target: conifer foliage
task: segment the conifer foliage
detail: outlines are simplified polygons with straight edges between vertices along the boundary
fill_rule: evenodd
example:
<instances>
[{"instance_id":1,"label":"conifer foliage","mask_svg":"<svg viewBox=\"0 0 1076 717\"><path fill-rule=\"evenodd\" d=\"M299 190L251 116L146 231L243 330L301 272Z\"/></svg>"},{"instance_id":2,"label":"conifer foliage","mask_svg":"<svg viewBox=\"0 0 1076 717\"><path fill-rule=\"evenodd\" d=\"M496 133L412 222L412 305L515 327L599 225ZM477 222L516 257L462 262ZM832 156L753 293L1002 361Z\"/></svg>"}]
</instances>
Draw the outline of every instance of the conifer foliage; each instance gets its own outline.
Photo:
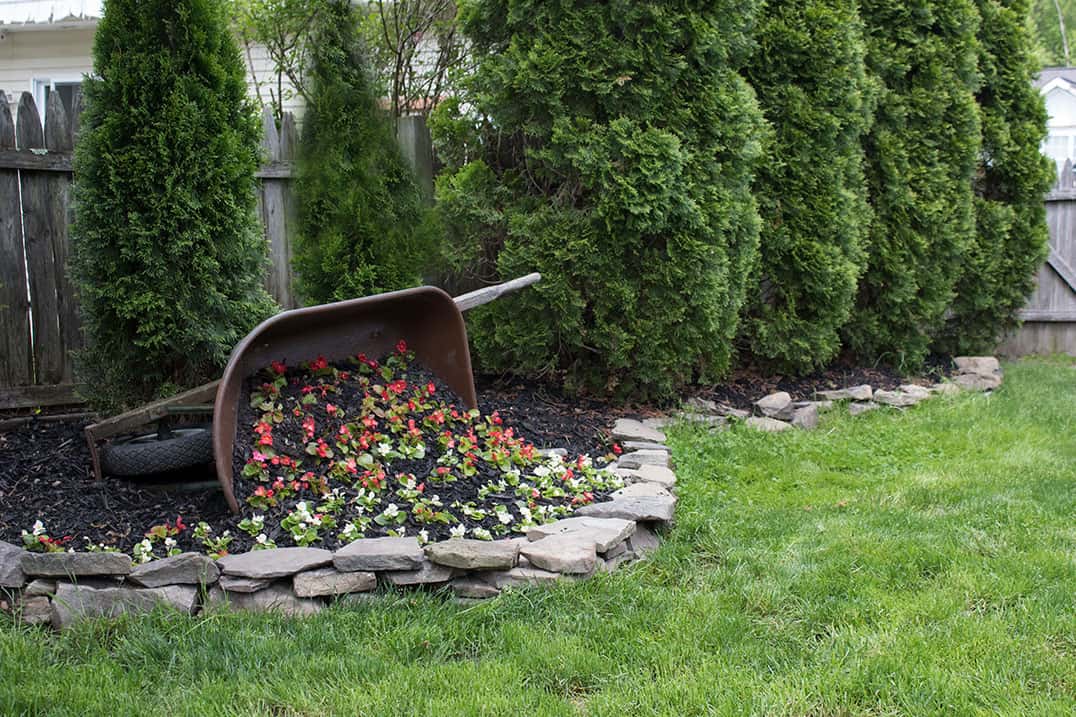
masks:
<instances>
[{"instance_id":1,"label":"conifer foliage","mask_svg":"<svg viewBox=\"0 0 1076 717\"><path fill-rule=\"evenodd\" d=\"M531 0L474 0L461 8L478 66L467 95L474 112L458 114L455 122L438 118L439 140L453 144L441 156L470 160L439 178L440 209L456 265L490 282L540 270L544 280L526 292L469 315L470 332L481 364L488 369L562 373L569 385L622 396L662 396L696 376L715 375L726 369L757 248L759 219L750 188L764 127L756 100L739 73L750 51L750 28L758 3L752 0L572 3Z\"/></svg>"},{"instance_id":2,"label":"conifer foliage","mask_svg":"<svg viewBox=\"0 0 1076 717\"><path fill-rule=\"evenodd\" d=\"M827 364L840 349L840 330L849 319L866 259L864 247L871 220L863 171L862 135L869 129L871 93L865 71L863 33L856 0L771 0L762 11L757 30L757 49L745 72L775 133L755 181L755 192L762 217L759 270L751 285L751 299L743 328L750 356L782 371L804 372Z\"/></svg>"},{"instance_id":3,"label":"conifer foliage","mask_svg":"<svg viewBox=\"0 0 1076 717\"><path fill-rule=\"evenodd\" d=\"M972 0L862 0L861 11L866 26L868 70L882 83L873 128L865 140L869 194L875 214L868 249L868 268L860 283L857 308L845 332L850 346L863 360L881 359L893 365L914 365L925 356L933 339L942 326L975 231L972 179L980 149L979 114L975 103L977 11Z\"/></svg>"},{"instance_id":4,"label":"conifer foliage","mask_svg":"<svg viewBox=\"0 0 1076 717\"><path fill-rule=\"evenodd\" d=\"M941 350L954 353L979 353L993 350L1001 333L1015 325L1016 316L1032 290L1034 273L1045 257L1048 238L1043 197L1055 180L1055 165L1038 150L1044 137L1047 117L1043 99L1031 82L1038 69L1034 44L1027 22L1030 0L977 0L981 19L979 35L979 69L982 85L977 94L982 128L982 149L974 183L976 232L967 253L946 330L937 343Z\"/></svg>"},{"instance_id":5,"label":"conifer foliage","mask_svg":"<svg viewBox=\"0 0 1076 717\"><path fill-rule=\"evenodd\" d=\"M307 302L318 303L346 299L412 286L419 282L428 249L423 238L424 210L418 185L396 142L391 118L379 105L359 31L359 18L348 0L319 0L322 6L315 16L307 80L309 91L301 143L297 188L300 230L294 264L298 274L297 289Z\"/></svg>"},{"instance_id":6,"label":"conifer foliage","mask_svg":"<svg viewBox=\"0 0 1076 717\"><path fill-rule=\"evenodd\" d=\"M72 231L72 273L78 288L88 346L79 357L78 372L88 398L100 407L116 408L215 378L235 343L274 308L262 285L267 250L254 215L254 176L259 163L259 126L247 98L244 68L221 3L210 0L107 0L94 45L94 76L84 80L86 102L75 159L75 221Z\"/></svg>"}]
</instances>

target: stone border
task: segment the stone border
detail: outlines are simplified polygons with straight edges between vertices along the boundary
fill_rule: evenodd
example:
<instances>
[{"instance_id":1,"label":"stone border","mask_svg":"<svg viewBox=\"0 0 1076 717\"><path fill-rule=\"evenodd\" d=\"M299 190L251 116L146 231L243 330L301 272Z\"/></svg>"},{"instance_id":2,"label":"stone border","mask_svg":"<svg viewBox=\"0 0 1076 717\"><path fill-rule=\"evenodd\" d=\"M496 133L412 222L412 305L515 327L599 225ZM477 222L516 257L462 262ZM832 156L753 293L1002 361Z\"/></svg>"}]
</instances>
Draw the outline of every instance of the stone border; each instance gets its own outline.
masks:
<instances>
[{"instance_id":1,"label":"stone border","mask_svg":"<svg viewBox=\"0 0 1076 717\"><path fill-rule=\"evenodd\" d=\"M219 607L300 615L315 614L333 600L346 601L367 598L378 584L400 587L422 585L446 588L460 599L493 598L503 590L586 578L644 558L659 546L658 532L674 520L676 478L662 428L669 419L618 419L611 435L626 450L610 468L623 478L626 486L612 494L611 500L582 506L571 517L529 529L525 537L491 541L455 538L421 547L416 537L359 539L334 552L323 549L288 547L225 556L217 560L192 552L135 566L129 555L118 553L34 553L0 541L0 609L14 613L25 624L65 628L83 619L147 612L162 606L190 615ZM853 416L886 405L904 409L934 395L970 390L989 391L1001 386L1002 376L996 357L959 357L953 381L925 387L906 383L897 391L876 391L867 385L820 393L816 401L794 402L786 392L774 393L755 402L759 415L695 399L681 418L723 429L734 419L765 432L817 426L819 411L846 400Z\"/></svg>"},{"instance_id":2,"label":"stone border","mask_svg":"<svg viewBox=\"0 0 1076 717\"><path fill-rule=\"evenodd\" d=\"M659 544L658 531L672 521L676 498L672 491L676 482L663 432L639 422L621 419L615 424L612 436L630 450L609 467L625 479L625 487L613 493L610 501L581 506L572 517L528 529L526 536L494 541L455 538L421 547L416 537L361 538L333 552L316 548L285 547L225 556L217 560L192 552L136 565L127 554L99 552L34 553L0 541L0 608L13 613L24 623L63 629L83 619L147 612L162 606L190 615L221 607L299 615L315 614L333 600L345 601L368 598L377 585L441 587L464 599L493 597L508 589L586 578L648 556Z\"/></svg>"},{"instance_id":3,"label":"stone border","mask_svg":"<svg viewBox=\"0 0 1076 717\"><path fill-rule=\"evenodd\" d=\"M693 398L686 402L681 418L688 421L705 424L717 430L727 429L732 421L743 421L747 427L764 432L781 432L797 428L809 430L818 426L820 412L831 408L838 403L848 403L848 411L853 417L887 405L900 409L911 407L938 394L949 395L966 391L988 392L1000 387L1003 375L996 357L958 357L953 360L957 369L951 380L926 386L910 383L901 385L896 391L876 390L867 384L838 390L817 392L816 400L795 402L787 392L776 392L754 401L755 413L734 408L703 399Z\"/></svg>"}]
</instances>

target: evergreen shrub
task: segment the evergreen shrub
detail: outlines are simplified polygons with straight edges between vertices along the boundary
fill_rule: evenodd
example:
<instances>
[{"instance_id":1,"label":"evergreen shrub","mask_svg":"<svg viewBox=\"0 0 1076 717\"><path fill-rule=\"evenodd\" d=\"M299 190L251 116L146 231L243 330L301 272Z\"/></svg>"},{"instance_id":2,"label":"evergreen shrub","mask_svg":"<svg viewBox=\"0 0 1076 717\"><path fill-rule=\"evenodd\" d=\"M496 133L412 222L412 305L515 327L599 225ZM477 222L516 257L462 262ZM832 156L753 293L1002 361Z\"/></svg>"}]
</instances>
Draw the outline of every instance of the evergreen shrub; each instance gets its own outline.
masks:
<instances>
[{"instance_id":1,"label":"evergreen shrub","mask_svg":"<svg viewBox=\"0 0 1076 717\"><path fill-rule=\"evenodd\" d=\"M255 172L259 165L259 124L247 97L244 67L221 3L208 0L108 0L94 40L94 75L84 81L86 104L76 150L71 270L78 290L87 344L77 363L78 378L88 399L99 408L120 408L216 378L233 345L274 309L262 286L267 250L255 217Z\"/></svg>"},{"instance_id":2,"label":"evergreen shrub","mask_svg":"<svg viewBox=\"0 0 1076 717\"><path fill-rule=\"evenodd\" d=\"M347 0L323 0L324 7L315 17L308 72L308 105L304 114L297 185L300 229L294 259L299 294L309 303L324 303L418 285L430 250L423 203L417 183L396 142L393 123L387 112L380 106L359 29L360 18Z\"/></svg>"},{"instance_id":3,"label":"evergreen shrub","mask_svg":"<svg viewBox=\"0 0 1076 717\"><path fill-rule=\"evenodd\" d=\"M440 217L448 236L451 265L473 279L490 282L540 270L541 284L469 315L469 328L478 360L483 368L536 374L555 370L570 388L638 398L666 397L687 380L716 376L726 369L757 248L759 220L750 185L765 129L755 97L738 72L749 55L756 0L576 3L492 0L472 0L460 8L476 63L465 102L447 104L435 122L445 157L464 157L467 163L444 172L438 182Z\"/></svg>"},{"instance_id":4,"label":"evergreen shrub","mask_svg":"<svg viewBox=\"0 0 1076 717\"><path fill-rule=\"evenodd\" d=\"M1046 133L1047 115L1043 98L1031 82L1038 69L1034 40L1027 26L1031 0L977 0L982 20L979 32L979 71L983 83L977 94L982 130L982 149L974 182L976 234L966 254L949 321L937 344L939 350L956 354L992 352L1002 334L1016 325L1017 315L1034 287L1033 277L1046 255L1048 238L1043 197L1056 179L1054 163L1039 152Z\"/></svg>"},{"instance_id":5,"label":"evergreen shrub","mask_svg":"<svg viewBox=\"0 0 1076 717\"><path fill-rule=\"evenodd\" d=\"M862 136L869 129L872 95L864 66L863 29L856 0L772 0L762 11L757 34L758 47L745 73L756 92L765 117L773 126L774 136L754 183L762 220L759 269L752 283L747 315L742 328L748 353L756 360L784 372L805 372L828 364L841 347L840 332L852 313L859 278L866 264L865 244L871 217L864 178Z\"/></svg>"},{"instance_id":6,"label":"evergreen shrub","mask_svg":"<svg viewBox=\"0 0 1076 717\"><path fill-rule=\"evenodd\" d=\"M866 27L868 69L881 84L874 124L865 141L868 185L874 216L868 247L868 268L860 282L857 306L845 331L848 344L862 360L882 360L896 366L913 366L922 360L942 326L975 231L972 180L980 148L979 114L975 102L978 16L973 0L862 0L861 11Z\"/></svg>"}]
</instances>

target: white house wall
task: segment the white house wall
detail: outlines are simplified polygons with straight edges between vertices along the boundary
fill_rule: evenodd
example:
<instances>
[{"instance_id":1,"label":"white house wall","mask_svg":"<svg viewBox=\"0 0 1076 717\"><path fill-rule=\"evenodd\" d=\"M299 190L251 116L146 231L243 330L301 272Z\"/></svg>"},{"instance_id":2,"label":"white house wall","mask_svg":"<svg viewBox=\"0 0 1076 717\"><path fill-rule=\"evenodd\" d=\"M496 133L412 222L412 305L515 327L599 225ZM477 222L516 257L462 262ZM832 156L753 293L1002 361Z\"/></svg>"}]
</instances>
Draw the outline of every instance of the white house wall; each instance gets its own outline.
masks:
<instances>
[{"instance_id":1,"label":"white house wall","mask_svg":"<svg viewBox=\"0 0 1076 717\"><path fill-rule=\"evenodd\" d=\"M92 72L92 51L95 27L87 27L59 29L5 27L0 24L0 89L5 92L11 104L12 116L15 117L18 100L23 92L31 92L38 101L41 112L42 95L35 81L73 82ZM247 69L248 94L255 102L259 101L258 83L262 85L260 95L265 104L270 102L269 84L276 93L276 83L271 60L263 46L253 45L248 49L241 46L244 65ZM302 103L293 94L291 85L285 79L285 110L294 111L299 118L302 111Z\"/></svg>"}]
</instances>

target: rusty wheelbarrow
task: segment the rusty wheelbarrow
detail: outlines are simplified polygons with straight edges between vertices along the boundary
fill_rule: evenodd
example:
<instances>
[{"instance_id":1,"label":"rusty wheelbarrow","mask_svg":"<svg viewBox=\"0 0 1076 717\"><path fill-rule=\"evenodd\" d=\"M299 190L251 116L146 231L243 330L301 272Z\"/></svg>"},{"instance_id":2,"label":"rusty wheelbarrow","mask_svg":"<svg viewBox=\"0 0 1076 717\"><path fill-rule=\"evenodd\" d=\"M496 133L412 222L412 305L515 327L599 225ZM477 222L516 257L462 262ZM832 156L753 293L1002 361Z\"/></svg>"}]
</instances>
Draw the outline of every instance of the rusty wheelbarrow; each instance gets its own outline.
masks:
<instances>
[{"instance_id":1,"label":"rusty wheelbarrow","mask_svg":"<svg viewBox=\"0 0 1076 717\"><path fill-rule=\"evenodd\" d=\"M240 510L233 491L232 455L238 427L236 423L243 384L246 379L275 360L293 364L323 356L330 361L341 360L361 352L377 355L389 352L403 338L420 363L444 381L470 409L477 404L463 312L540 281L537 273L453 298L439 288L423 287L283 312L259 324L233 350L221 380L88 426L85 430L96 478L130 464L151 466L145 472L183 467L168 462L171 458L188 465L207 462L211 448L217 479L232 512ZM200 428L168 429L169 418L199 414L212 416L211 431ZM133 432L157 421L159 431L109 443L109 439ZM160 456L164 445L170 446L167 460L142 461L156 450ZM138 474L136 469L118 474Z\"/></svg>"}]
</instances>

